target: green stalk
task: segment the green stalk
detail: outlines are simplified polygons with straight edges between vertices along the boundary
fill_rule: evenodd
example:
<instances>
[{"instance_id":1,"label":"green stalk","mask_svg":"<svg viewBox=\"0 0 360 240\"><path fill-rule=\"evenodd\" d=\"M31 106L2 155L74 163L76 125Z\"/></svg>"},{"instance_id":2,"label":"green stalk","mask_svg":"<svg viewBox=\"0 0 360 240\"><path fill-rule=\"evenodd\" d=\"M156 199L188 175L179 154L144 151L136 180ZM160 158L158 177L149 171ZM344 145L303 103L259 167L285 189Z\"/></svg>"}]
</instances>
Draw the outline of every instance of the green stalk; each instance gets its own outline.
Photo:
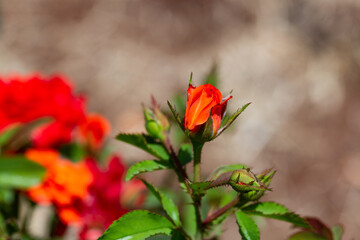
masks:
<instances>
[{"instance_id":1,"label":"green stalk","mask_svg":"<svg viewBox=\"0 0 360 240\"><path fill-rule=\"evenodd\" d=\"M181 164L173 148L169 138L167 135L164 141L163 140L163 145L167 150L170 154L170 159L174 165L175 167L174 169L176 174L177 174L179 182L184 183L187 189L187 191L190 195L191 193L191 189L189 185L189 181L188 176L184 168Z\"/></svg>"},{"instance_id":2,"label":"green stalk","mask_svg":"<svg viewBox=\"0 0 360 240\"><path fill-rule=\"evenodd\" d=\"M204 145L204 143L202 143L194 142L193 140L192 145L193 143L194 159L193 165L194 173L194 182L200 182L201 180L201 152Z\"/></svg>"},{"instance_id":3,"label":"green stalk","mask_svg":"<svg viewBox=\"0 0 360 240\"><path fill-rule=\"evenodd\" d=\"M211 215L206 218L203 223L203 227L204 227L224 214L233 209L233 207L237 205L238 204L240 200L239 197L236 197L236 198L226 205L215 212Z\"/></svg>"},{"instance_id":4,"label":"green stalk","mask_svg":"<svg viewBox=\"0 0 360 240\"><path fill-rule=\"evenodd\" d=\"M194 154L194 160L193 164L194 172L194 182L201 182L201 153L204 143L201 143L193 141L192 142ZM197 230L195 239L198 240L202 240L203 238L203 229L201 213L201 196L194 196L195 195L192 196L195 209L196 220L197 226Z\"/></svg>"},{"instance_id":5,"label":"green stalk","mask_svg":"<svg viewBox=\"0 0 360 240\"><path fill-rule=\"evenodd\" d=\"M201 198L196 198L198 199L193 199L194 203L195 210L196 222L196 234L195 239L198 240L202 240L203 238L203 229L201 213Z\"/></svg>"}]
</instances>

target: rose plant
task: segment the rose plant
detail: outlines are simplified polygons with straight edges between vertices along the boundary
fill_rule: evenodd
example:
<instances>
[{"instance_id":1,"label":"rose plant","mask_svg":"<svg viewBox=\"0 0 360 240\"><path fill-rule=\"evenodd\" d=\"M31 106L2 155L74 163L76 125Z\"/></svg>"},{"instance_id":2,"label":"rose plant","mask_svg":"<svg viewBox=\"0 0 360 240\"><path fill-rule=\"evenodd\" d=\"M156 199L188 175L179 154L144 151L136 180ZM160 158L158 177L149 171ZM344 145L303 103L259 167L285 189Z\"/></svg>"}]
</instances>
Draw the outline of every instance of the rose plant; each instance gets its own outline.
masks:
<instances>
[{"instance_id":1,"label":"rose plant","mask_svg":"<svg viewBox=\"0 0 360 240\"><path fill-rule=\"evenodd\" d=\"M0 240L24 239L61 239L71 227L77 230L73 237L80 240L147 239L166 239L181 240L220 239L222 231L222 225L231 215L235 216L241 238L247 240L260 240L260 233L256 221L259 217L281 220L291 224L298 229L289 239L330 240L341 240L342 230L341 226L329 227L317 218L299 216L282 205L273 201L263 201L262 197L271 191L271 182L276 172L273 168L255 174L250 167L240 163L218 167L208 177L201 176L202 152L206 143L214 140L228 128L251 103L246 104L231 115L225 113L232 97L231 93L224 96L217 87L218 78L214 67L201 85L194 86L191 75L187 93L175 97L176 107L168 101L169 111L164 113L153 97L150 107L143 105L146 132L135 134L119 133L116 138L121 141L137 147L151 155L152 159L135 163L128 170L120 157L109 150L105 143L112 127L102 115L87 112L85 96L75 93L69 80L62 76L43 77L39 74L6 78L0 77ZM41 238L34 236L28 228L29 220L38 224L38 219L33 219L32 212L40 205L50 206L53 211L52 219L47 224L48 236ZM156 187L140 174L162 170L168 174L162 185ZM173 191L170 187L175 180L181 191ZM142 207L149 210L134 210ZM191 164L193 172L188 171ZM151 195L144 194L146 189Z\"/></svg>"},{"instance_id":2,"label":"rose plant","mask_svg":"<svg viewBox=\"0 0 360 240\"><path fill-rule=\"evenodd\" d=\"M151 194L158 200L162 207L162 211L152 212L145 210L134 210L124 215L114 222L99 239L103 240L126 239L138 240L147 238L152 239L194 240L207 239L219 239L222 233L221 226L230 215L234 214L237 222L241 238L245 240L260 240L260 233L253 216L281 220L291 224L299 230L288 238L292 240L305 239L320 239L337 240L341 239L342 228L338 226L330 228L318 219L310 217L302 217L278 203L271 201L261 201L262 197L271 190L270 184L276 172L274 169L267 169L259 173L255 173L247 166L240 163L232 165L222 166L214 170L207 178L201 177L201 155L203 148L206 143L215 139L229 127L250 104L246 104L231 115L226 114L227 105L232 96L223 97L222 93L215 87L217 80L215 72L211 72L202 85L198 86L193 85L191 74L186 104L178 100L183 118L172 104L167 102L173 118L168 118L165 113L161 112L159 106L153 98L151 108L144 106L145 128L147 133L121 133L116 136L117 140L130 144L141 149L151 155L153 159L138 162L131 166L126 175L126 180L139 179L144 183ZM156 187L139 175L143 173L157 171L167 169L176 174L181 191L171 195L162 187ZM169 128L172 123L177 124L184 137L178 149L173 146ZM192 176L187 170L188 166L192 161L193 167Z\"/></svg>"}]
</instances>

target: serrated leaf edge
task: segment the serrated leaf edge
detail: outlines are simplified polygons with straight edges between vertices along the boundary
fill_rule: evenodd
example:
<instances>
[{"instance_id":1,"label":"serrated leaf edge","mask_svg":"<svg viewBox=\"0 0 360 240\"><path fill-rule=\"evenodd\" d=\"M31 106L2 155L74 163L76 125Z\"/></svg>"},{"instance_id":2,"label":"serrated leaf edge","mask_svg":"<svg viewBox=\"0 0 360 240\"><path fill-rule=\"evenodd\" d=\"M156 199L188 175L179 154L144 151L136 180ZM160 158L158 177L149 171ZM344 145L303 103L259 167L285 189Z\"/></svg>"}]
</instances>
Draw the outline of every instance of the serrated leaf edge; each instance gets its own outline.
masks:
<instances>
[{"instance_id":1,"label":"serrated leaf edge","mask_svg":"<svg viewBox=\"0 0 360 240\"><path fill-rule=\"evenodd\" d=\"M137 147L143 150L156 157L160 160L165 160L161 158L161 156L156 153L148 144L149 144L146 139L145 137L148 136L143 133L118 133L115 138L120 141L123 141L117 138L121 135L130 136L137 135L141 136L143 140L145 145L145 149L142 148L137 145L133 145L135 144L127 143L133 146Z\"/></svg>"},{"instance_id":2,"label":"serrated leaf edge","mask_svg":"<svg viewBox=\"0 0 360 240\"><path fill-rule=\"evenodd\" d=\"M163 194L154 186L150 183L143 179L140 179L147 187L149 190L149 191L153 192L149 189L148 185L149 186L155 191L158 196L155 196L160 202L162 206L162 207L170 219L169 220L176 226L180 226L181 224L180 219L180 215L177 207L173 201L167 196ZM166 199L173 202L177 212L178 218L179 219L175 220L171 217L170 211L169 213L166 208L164 206L163 199Z\"/></svg>"},{"instance_id":3,"label":"serrated leaf edge","mask_svg":"<svg viewBox=\"0 0 360 240\"><path fill-rule=\"evenodd\" d=\"M290 211L286 213L280 214L264 214L259 211L247 210L242 209L243 211L244 212L250 215L255 215L264 217L278 220L290 223L296 226L302 227L307 229L311 229L311 228L305 220L299 215L295 213ZM287 215L289 215L298 218L298 220L302 221L305 224L301 224L295 223L291 221L288 221L281 219L275 217L277 216L281 217Z\"/></svg>"},{"instance_id":4,"label":"serrated leaf edge","mask_svg":"<svg viewBox=\"0 0 360 240\"><path fill-rule=\"evenodd\" d=\"M145 171L137 171L136 173L132 174L131 178L128 177L129 170L134 167L138 165L143 164L145 162L158 162L165 165L168 163L164 162L163 162L159 160L143 160L145 161L141 161L136 163L131 166L130 167L127 172L126 175L125 180L128 181L132 179L136 176L142 173L155 171L157 170L161 170L166 169L170 166L165 166L165 168L159 168L151 169L150 171L146 169L143 170Z\"/></svg>"},{"instance_id":5,"label":"serrated leaf edge","mask_svg":"<svg viewBox=\"0 0 360 240\"><path fill-rule=\"evenodd\" d=\"M260 234L259 229L255 221L247 214L244 211L240 210L238 211L244 213L244 215L245 215L251 219L251 220L255 225L257 229L257 236L259 240L260 238ZM237 223L239 228L240 236L241 234L242 238L249 239L245 236L244 236L241 230L242 228L241 229L239 222L238 224L238 219L236 215L236 212L235 214L236 221Z\"/></svg>"},{"instance_id":6,"label":"serrated leaf edge","mask_svg":"<svg viewBox=\"0 0 360 240\"><path fill-rule=\"evenodd\" d=\"M296 226L302 227L307 229L311 229L310 225L308 224L306 220L299 215L292 211L291 211L286 207L281 204L271 201L267 201L265 202L261 202L255 203L251 205L245 206L247 207L242 208L242 212L243 211L251 215L256 215L264 217L276 219L282 221L288 222ZM261 204L262 203L268 203L277 205L282 207L288 211L284 213L280 213L276 214L277 213L269 214L265 214L260 211L252 210L246 210L246 208L253 206L257 204ZM276 218L274 218L278 216L280 217L285 215L288 215L292 217L296 217L299 220L305 224L299 224L284 220Z\"/></svg>"}]
</instances>

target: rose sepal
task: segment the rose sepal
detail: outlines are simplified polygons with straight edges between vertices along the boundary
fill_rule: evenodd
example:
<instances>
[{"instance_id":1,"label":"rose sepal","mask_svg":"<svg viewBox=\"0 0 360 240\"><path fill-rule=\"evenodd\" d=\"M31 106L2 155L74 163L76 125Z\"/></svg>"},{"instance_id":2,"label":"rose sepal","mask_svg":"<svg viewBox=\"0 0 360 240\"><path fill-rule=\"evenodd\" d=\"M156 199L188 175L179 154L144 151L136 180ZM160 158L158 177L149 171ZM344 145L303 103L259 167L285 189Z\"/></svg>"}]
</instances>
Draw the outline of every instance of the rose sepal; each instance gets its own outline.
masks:
<instances>
[{"instance_id":1,"label":"rose sepal","mask_svg":"<svg viewBox=\"0 0 360 240\"><path fill-rule=\"evenodd\" d=\"M249 103L248 103L244 105L240 108L234 113L231 116L227 117L226 116L222 119L221 126L214 137L213 136L212 140L216 138L222 134L227 128L231 126L231 125L236 119L251 103L250 101Z\"/></svg>"},{"instance_id":2,"label":"rose sepal","mask_svg":"<svg viewBox=\"0 0 360 240\"><path fill-rule=\"evenodd\" d=\"M250 170L251 169L241 169L233 172L232 176L230 178L229 183L235 191L239 192L240 193L247 193L251 191L262 191L271 190L260 181Z\"/></svg>"},{"instance_id":3,"label":"rose sepal","mask_svg":"<svg viewBox=\"0 0 360 240\"><path fill-rule=\"evenodd\" d=\"M242 193L241 196L243 199L251 201L255 201L260 199L265 193L267 190L271 190L269 187L274 175L275 175L276 171L272 169L268 169L264 171L256 176L259 182L262 182L260 183L268 189L262 190L258 190L250 191L246 193Z\"/></svg>"}]
</instances>

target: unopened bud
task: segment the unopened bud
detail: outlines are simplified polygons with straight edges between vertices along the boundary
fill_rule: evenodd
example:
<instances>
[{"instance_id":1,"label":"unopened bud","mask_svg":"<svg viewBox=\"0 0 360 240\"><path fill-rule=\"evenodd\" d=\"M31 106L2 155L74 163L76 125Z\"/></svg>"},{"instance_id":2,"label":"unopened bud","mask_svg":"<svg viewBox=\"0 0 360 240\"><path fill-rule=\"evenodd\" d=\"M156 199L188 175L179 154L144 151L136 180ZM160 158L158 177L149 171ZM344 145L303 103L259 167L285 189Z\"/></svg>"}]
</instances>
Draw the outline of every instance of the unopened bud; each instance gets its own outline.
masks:
<instances>
[{"instance_id":1,"label":"unopened bud","mask_svg":"<svg viewBox=\"0 0 360 240\"><path fill-rule=\"evenodd\" d=\"M159 121L157 121L155 116L153 112L149 109L145 107L144 108L145 126L147 133L152 137L157 138L161 140L164 140L165 136L163 132L164 131L163 127Z\"/></svg>"},{"instance_id":2,"label":"unopened bud","mask_svg":"<svg viewBox=\"0 0 360 240\"><path fill-rule=\"evenodd\" d=\"M238 192L248 192L254 190L261 190L262 188L258 182L257 181L256 177L247 169L240 169L242 170L238 170L234 171L231 177L229 182L233 189Z\"/></svg>"},{"instance_id":3,"label":"unopened bud","mask_svg":"<svg viewBox=\"0 0 360 240\"><path fill-rule=\"evenodd\" d=\"M275 170L269 169L270 170L265 170L265 171L257 175L257 178L260 182L264 189L260 190L256 190L250 191L246 193L242 193L241 196L244 199L248 200L255 201L259 199L264 195L265 191L269 190L269 188L267 188L270 184L271 181L273 177L276 172Z\"/></svg>"},{"instance_id":4,"label":"unopened bud","mask_svg":"<svg viewBox=\"0 0 360 240\"><path fill-rule=\"evenodd\" d=\"M145 126L146 130L150 136L157 138L161 139L159 140L164 140L165 136L164 136L162 127L156 121L150 120L148 122L147 120Z\"/></svg>"},{"instance_id":5,"label":"unopened bud","mask_svg":"<svg viewBox=\"0 0 360 240\"><path fill-rule=\"evenodd\" d=\"M153 96L151 97L152 101L152 108L155 115L156 120L159 121L159 122L165 131L168 131L170 127L170 124L168 119L166 115L160 110L159 106L156 101L156 100Z\"/></svg>"},{"instance_id":6,"label":"unopened bud","mask_svg":"<svg viewBox=\"0 0 360 240\"><path fill-rule=\"evenodd\" d=\"M154 106L154 112L157 120L158 120L165 131L168 131L170 127L170 124L167 118L161 111L158 107L157 105L155 108Z\"/></svg>"}]
</instances>

